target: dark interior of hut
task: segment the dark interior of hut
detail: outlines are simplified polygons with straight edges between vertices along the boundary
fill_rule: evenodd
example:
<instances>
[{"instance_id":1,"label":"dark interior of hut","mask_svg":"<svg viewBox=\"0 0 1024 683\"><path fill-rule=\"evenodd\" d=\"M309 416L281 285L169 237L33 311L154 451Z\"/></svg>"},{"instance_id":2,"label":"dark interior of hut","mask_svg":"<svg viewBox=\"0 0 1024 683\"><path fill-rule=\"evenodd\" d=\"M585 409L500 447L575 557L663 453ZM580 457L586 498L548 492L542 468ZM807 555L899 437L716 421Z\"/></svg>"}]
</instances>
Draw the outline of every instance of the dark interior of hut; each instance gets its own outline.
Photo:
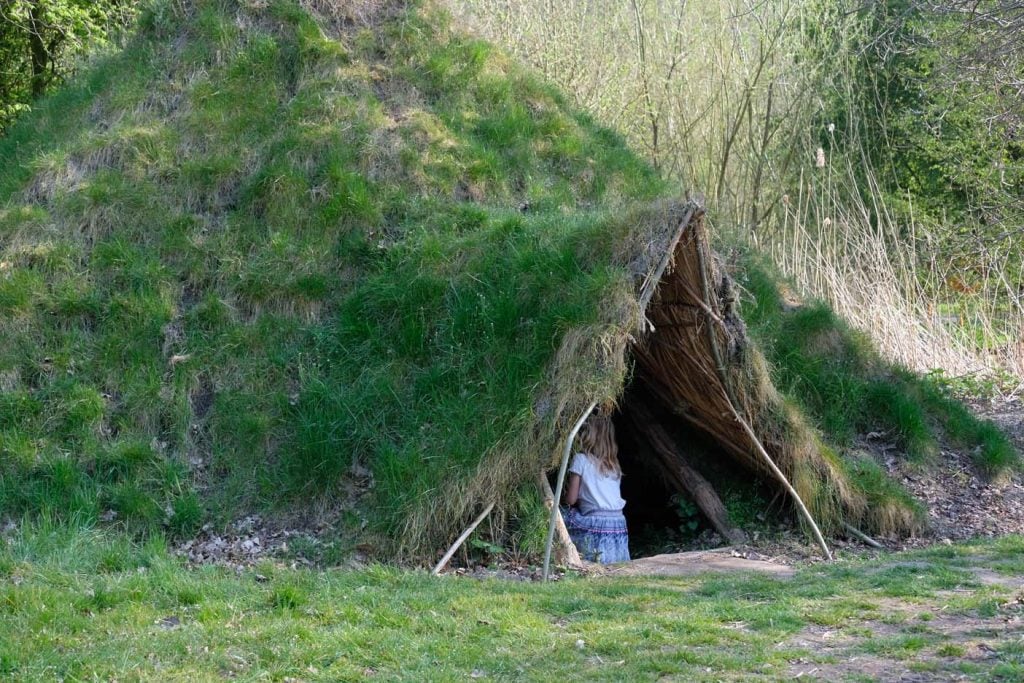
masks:
<instances>
[{"instance_id":1,"label":"dark interior of hut","mask_svg":"<svg viewBox=\"0 0 1024 683\"><path fill-rule=\"evenodd\" d=\"M619 459L623 470L622 494L627 503L624 511L630 533L631 553L635 558L696 547L701 537L711 541L712 527L691 498L666 475L665 468L650 438L649 427L651 420L663 427L673 448L711 462L716 450L699 431L687 423L685 419L666 410L653 395L642 376L637 376L628 386L613 417L619 449Z\"/></svg>"},{"instance_id":2,"label":"dark interior of hut","mask_svg":"<svg viewBox=\"0 0 1024 683\"><path fill-rule=\"evenodd\" d=\"M622 497L626 500L625 514L629 531L631 556L635 558L742 543L752 529L768 527L782 511L783 504L770 484L741 465L710 437L667 405L654 380L637 364L612 416L622 471ZM551 482L554 487L556 472L551 472Z\"/></svg>"},{"instance_id":3,"label":"dark interior of hut","mask_svg":"<svg viewBox=\"0 0 1024 683\"><path fill-rule=\"evenodd\" d=\"M764 525L770 512L772 492L769 486L740 466L704 433L681 416L668 409L650 388L650 382L639 368L626 389L613 416L622 471L622 495L627 504L624 510L629 530L631 554L634 558L731 544L742 540L734 534L745 528ZM707 487L724 504L724 519L711 520L691 491L695 485ZM725 523L732 529L732 539L720 527Z\"/></svg>"}]
</instances>

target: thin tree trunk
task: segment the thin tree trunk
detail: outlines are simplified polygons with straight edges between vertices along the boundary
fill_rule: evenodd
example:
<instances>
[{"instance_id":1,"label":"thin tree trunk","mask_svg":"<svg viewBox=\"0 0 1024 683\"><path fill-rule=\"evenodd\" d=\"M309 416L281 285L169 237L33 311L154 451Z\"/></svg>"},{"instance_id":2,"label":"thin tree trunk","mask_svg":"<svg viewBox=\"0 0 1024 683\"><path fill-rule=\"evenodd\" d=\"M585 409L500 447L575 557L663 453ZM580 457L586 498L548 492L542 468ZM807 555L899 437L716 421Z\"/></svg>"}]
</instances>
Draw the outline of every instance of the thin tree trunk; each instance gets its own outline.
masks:
<instances>
[{"instance_id":1,"label":"thin tree trunk","mask_svg":"<svg viewBox=\"0 0 1024 683\"><path fill-rule=\"evenodd\" d=\"M42 95L47 85L47 68L50 61L50 56L45 44L43 34L44 29L43 14L43 0L34 0L29 16L29 41L31 57L32 76L31 81L31 91L34 98Z\"/></svg>"},{"instance_id":2,"label":"thin tree trunk","mask_svg":"<svg viewBox=\"0 0 1024 683\"><path fill-rule=\"evenodd\" d=\"M632 6L634 13L637 47L642 90L646 116L648 120L651 132L651 141L650 145L652 162L655 169L660 169L659 130L659 119L651 94L649 69L646 51L646 36L641 9L636 0L632 0Z\"/></svg>"}]
</instances>

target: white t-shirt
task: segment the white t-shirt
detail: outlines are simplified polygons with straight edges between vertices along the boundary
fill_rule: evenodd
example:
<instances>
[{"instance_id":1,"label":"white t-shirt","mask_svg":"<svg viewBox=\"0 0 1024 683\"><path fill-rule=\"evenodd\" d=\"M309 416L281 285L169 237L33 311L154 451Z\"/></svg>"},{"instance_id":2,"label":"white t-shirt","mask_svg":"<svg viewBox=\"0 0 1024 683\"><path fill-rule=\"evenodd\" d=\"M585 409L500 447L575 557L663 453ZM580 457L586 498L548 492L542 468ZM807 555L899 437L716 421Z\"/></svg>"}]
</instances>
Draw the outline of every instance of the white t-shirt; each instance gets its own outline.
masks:
<instances>
[{"instance_id":1,"label":"white t-shirt","mask_svg":"<svg viewBox=\"0 0 1024 683\"><path fill-rule=\"evenodd\" d=\"M596 510L609 511L621 511L625 505L620 493L620 478L613 473L609 474L602 474L592 457L584 453L576 453L568 471L581 476L581 484L577 504L584 515Z\"/></svg>"}]
</instances>

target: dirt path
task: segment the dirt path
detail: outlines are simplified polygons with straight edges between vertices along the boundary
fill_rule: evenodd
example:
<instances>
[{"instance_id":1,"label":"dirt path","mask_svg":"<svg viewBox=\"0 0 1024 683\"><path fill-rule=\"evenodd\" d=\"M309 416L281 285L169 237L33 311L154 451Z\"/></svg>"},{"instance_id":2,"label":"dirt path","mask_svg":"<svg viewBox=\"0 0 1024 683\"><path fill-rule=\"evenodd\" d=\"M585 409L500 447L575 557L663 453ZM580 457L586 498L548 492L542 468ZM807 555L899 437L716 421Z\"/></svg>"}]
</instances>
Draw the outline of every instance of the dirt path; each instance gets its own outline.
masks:
<instances>
[{"instance_id":1,"label":"dirt path","mask_svg":"<svg viewBox=\"0 0 1024 683\"><path fill-rule=\"evenodd\" d=\"M731 548L723 548L714 550L664 554L642 558L626 563L609 566L595 570L594 574L608 576L693 576L708 572L738 572L749 571L763 573L779 578L788 578L796 574L793 567L772 560L766 557L756 558Z\"/></svg>"},{"instance_id":2,"label":"dirt path","mask_svg":"<svg viewBox=\"0 0 1024 683\"><path fill-rule=\"evenodd\" d=\"M840 681L855 680L899 681L972 681L992 677L993 669L1008 652L1018 652L1024 645L1024 576L1003 576L985 569L972 569L986 595L991 595L987 602L979 602L980 609L963 610L962 603L978 594L977 588L942 591L933 598L922 600L877 599L861 618L836 626L810 625L778 646L806 651L806 655L792 661L788 672L793 679ZM1006 678L997 674L995 680Z\"/></svg>"}]
</instances>

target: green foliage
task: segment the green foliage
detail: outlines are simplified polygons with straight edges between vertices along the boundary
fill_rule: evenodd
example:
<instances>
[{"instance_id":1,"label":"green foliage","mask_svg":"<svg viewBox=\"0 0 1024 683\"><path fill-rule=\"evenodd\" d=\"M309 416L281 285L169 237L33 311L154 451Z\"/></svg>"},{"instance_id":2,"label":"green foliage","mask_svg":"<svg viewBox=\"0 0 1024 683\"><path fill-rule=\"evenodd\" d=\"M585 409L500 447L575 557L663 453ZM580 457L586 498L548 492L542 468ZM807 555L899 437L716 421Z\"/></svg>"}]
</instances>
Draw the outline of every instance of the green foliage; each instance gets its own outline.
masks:
<instances>
[{"instance_id":1,"label":"green foliage","mask_svg":"<svg viewBox=\"0 0 1024 683\"><path fill-rule=\"evenodd\" d=\"M692 536L697 530L700 525L700 515L699 510L693 502L686 498L676 495L671 499L675 506L675 511L681 522L679 530L684 536Z\"/></svg>"},{"instance_id":2,"label":"green foliage","mask_svg":"<svg viewBox=\"0 0 1024 683\"><path fill-rule=\"evenodd\" d=\"M505 548L501 545L495 543L481 538L473 538L470 542L470 547L477 551L483 553L486 558L497 557L505 554Z\"/></svg>"},{"instance_id":3,"label":"green foliage","mask_svg":"<svg viewBox=\"0 0 1024 683\"><path fill-rule=\"evenodd\" d=\"M911 659L929 666L937 678L954 678L970 663L972 680L1019 679L1024 663L1017 633L1003 623L1018 610L1015 598L1024 551L1024 539L1013 537L883 557L805 566L788 579L746 573L667 577L604 577L596 580L567 575L553 583L461 579L371 566L355 570L292 569L270 562L252 567L185 567L156 539L143 546L95 529L24 525L6 535L0 547L0 668L11 680L35 680L49 677L157 680L239 678L354 680L370 675L384 679L463 679L467 678L649 680L670 675L688 680L753 679L779 680L791 675L794 660L854 675L865 653L874 653L869 665L900 673ZM992 651L967 663L955 658L978 637L981 632ZM837 635L827 651L811 651L802 642L823 628ZM999 561L1016 568L993 584L990 567Z\"/></svg>"},{"instance_id":4,"label":"green foliage","mask_svg":"<svg viewBox=\"0 0 1024 683\"><path fill-rule=\"evenodd\" d=\"M999 264L1012 289L1023 283L1021 242L1013 237L1024 213L1024 151L1020 139L1024 108L1016 86L1024 65L1024 54L1012 27L1012 10L993 2L982 2L967 11L936 11L910 0L859 7L853 27L839 18L846 9L829 3L823 5L825 20L808 30L816 37L806 42L810 62L827 64L819 91L824 101L816 127L821 145L837 160L851 158L861 188L870 188L872 170L880 180L881 198L903 226L914 224L929 239L910 245L922 261L934 259L954 267L955 281L948 283L964 292L978 288L994 269L981 255L1006 249L1014 255ZM903 239L913 239L904 228Z\"/></svg>"},{"instance_id":5,"label":"green foliage","mask_svg":"<svg viewBox=\"0 0 1024 683\"><path fill-rule=\"evenodd\" d=\"M119 33L133 21L139 0L6 0L0 4L0 116L0 136L16 117L30 109L34 100L72 73L83 56L114 43Z\"/></svg>"},{"instance_id":6,"label":"green foliage","mask_svg":"<svg viewBox=\"0 0 1024 683\"><path fill-rule=\"evenodd\" d=\"M18 516L46 511L58 518L108 519L139 534L187 535L205 520L259 507L307 502L309 496L342 497L354 462L373 470L373 529L395 533L408 513L444 485L468 476L532 412L535 395L563 335L600 319L600 302L630 284L623 269L609 265L618 207L662 195L666 187L622 142L568 106L558 94L492 48L452 31L445 17L412 7L360 33L332 33L297 2L153 4L123 52L102 59L18 121L0 143L0 308L12 324L0 326L0 514ZM536 548L536 500L518 506L523 528L512 549Z\"/></svg>"}]
</instances>

